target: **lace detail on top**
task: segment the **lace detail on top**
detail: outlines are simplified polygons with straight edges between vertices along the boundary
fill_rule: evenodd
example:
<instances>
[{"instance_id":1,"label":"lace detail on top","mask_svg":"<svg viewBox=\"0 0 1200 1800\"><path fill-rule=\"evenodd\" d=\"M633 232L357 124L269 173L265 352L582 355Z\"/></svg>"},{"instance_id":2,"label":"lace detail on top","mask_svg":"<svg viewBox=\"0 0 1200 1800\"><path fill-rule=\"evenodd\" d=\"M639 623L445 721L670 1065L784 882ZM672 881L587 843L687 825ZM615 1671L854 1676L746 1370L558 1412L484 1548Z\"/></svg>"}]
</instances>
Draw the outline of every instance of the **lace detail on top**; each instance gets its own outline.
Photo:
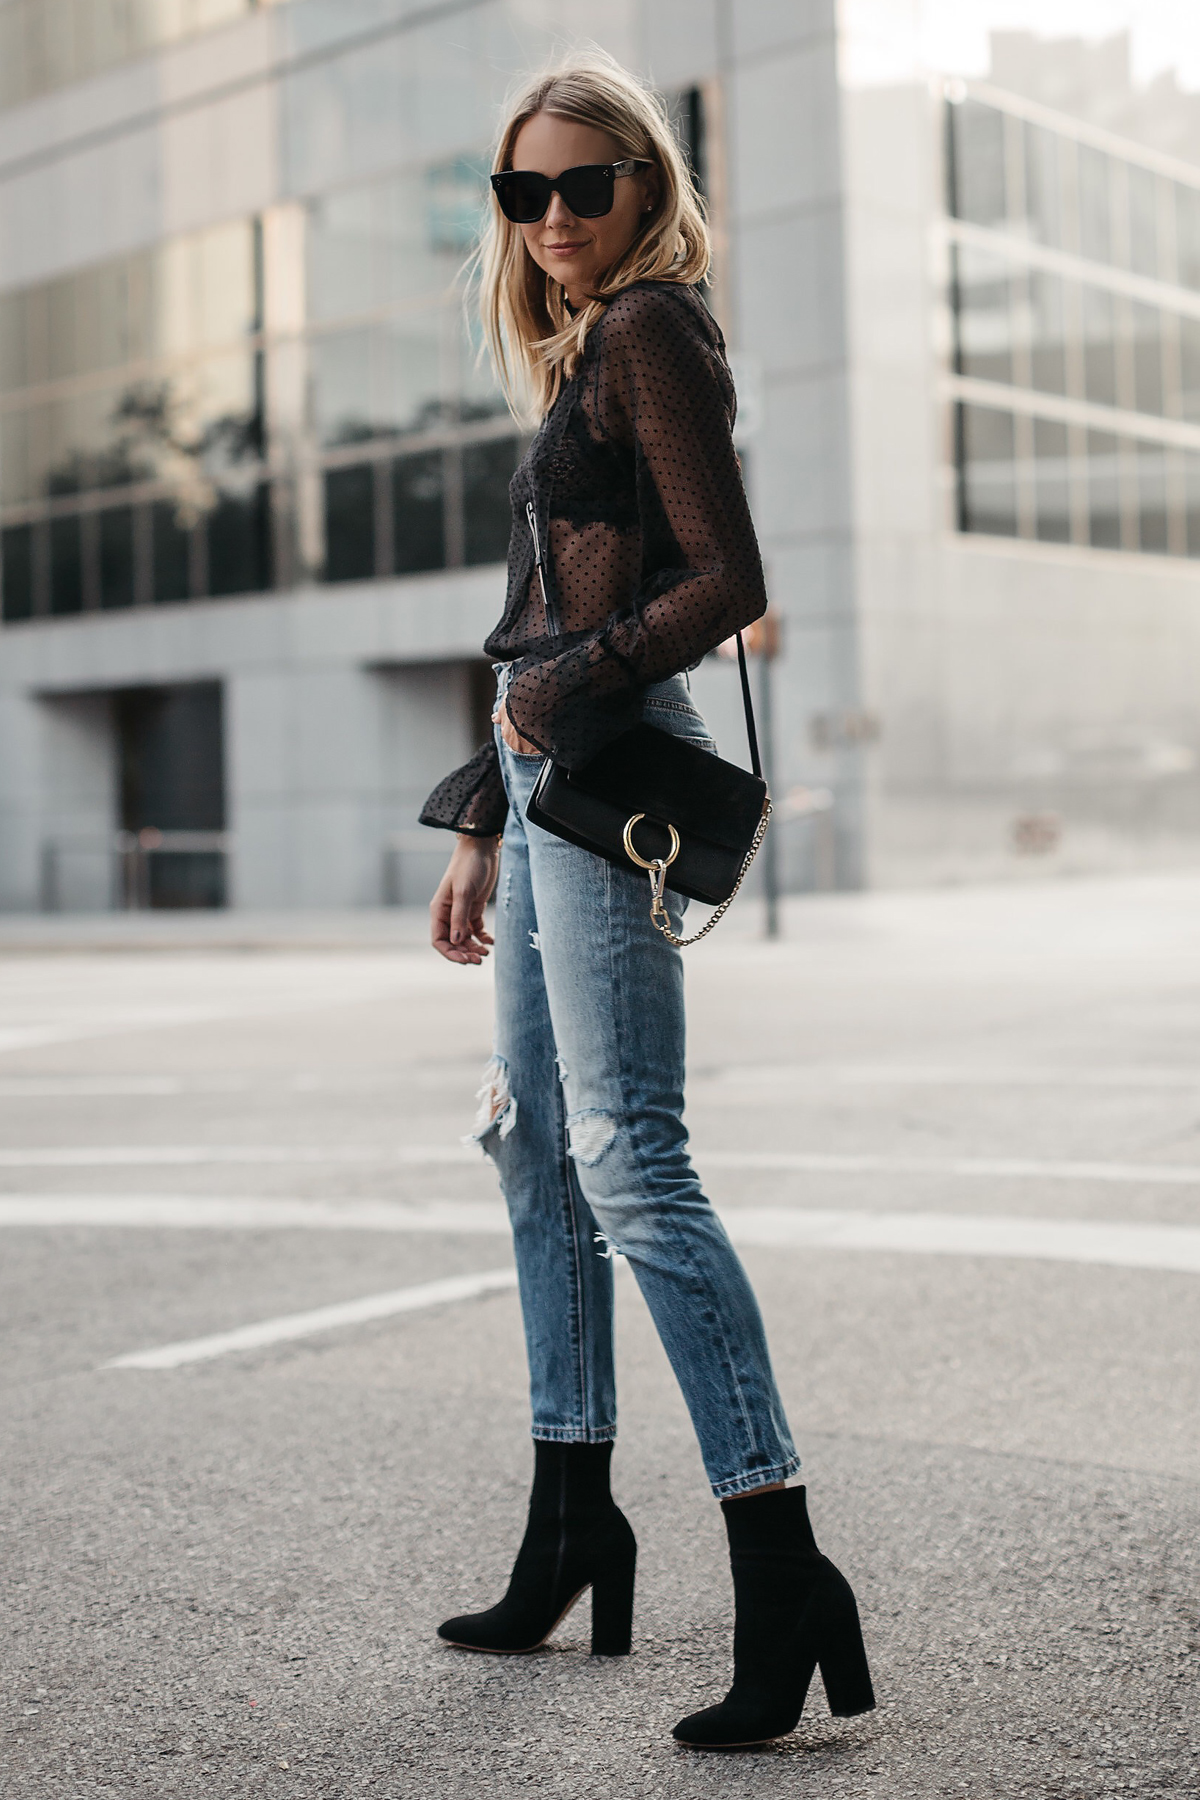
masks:
<instances>
[{"instance_id":1,"label":"lace detail on top","mask_svg":"<svg viewBox=\"0 0 1200 1800\"><path fill-rule=\"evenodd\" d=\"M616 296L590 335L579 367L547 415L509 486L513 513L505 612L484 647L493 659L512 662L506 704L518 732L568 768L579 767L641 717L643 688L695 665L704 655L762 614L766 605L762 568L731 436L735 401L721 334L693 288L647 281ZM441 783L426 803L421 822L482 835L501 831L506 810L494 743ZM537 521L551 620L543 604L526 510L531 501Z\"/></svg>"}]
</instances>

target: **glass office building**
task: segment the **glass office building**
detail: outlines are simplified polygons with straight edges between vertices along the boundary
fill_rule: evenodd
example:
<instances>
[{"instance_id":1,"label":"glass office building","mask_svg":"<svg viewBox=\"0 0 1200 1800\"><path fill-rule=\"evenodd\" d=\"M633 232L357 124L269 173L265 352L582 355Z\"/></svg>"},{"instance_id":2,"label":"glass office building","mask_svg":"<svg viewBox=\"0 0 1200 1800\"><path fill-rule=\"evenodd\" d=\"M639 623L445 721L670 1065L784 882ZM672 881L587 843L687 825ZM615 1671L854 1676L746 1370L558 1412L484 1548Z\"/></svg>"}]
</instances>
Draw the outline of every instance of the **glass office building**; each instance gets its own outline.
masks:
<instances>
[{"instance_id":1,"label":"glass office building","mask_svg":"<svg viewBox=\"0 0 1200 1800\"><path fill-rule=\"evenodd\" d=\"M957 410L958 523L963 531L1200 558L1200 173L1011 95L952 83L946 95L946 150Z\"/></svg>"},{"instance_id":2,"label":"glass office building","mask_svg":"<svg viewBox=\"0 0 1200 1800\"><path fill-rule=\"evenodd\" d=\"M799 10L758 0L618 0L618 5L394 0L127 0L0 0L0 906L349 905L423 899L446 845L414 824L422 794L488 730L491 675L479 648L503 601L509 479L524 445L479 351L461 276L484 210L489 137L512 76L575 36L597 40L659 83L705 186L718 248L710 302L727 334L742 391L741 447L783 642L771 671L780 856L788 886L940 878L1188 856L1200 842L1188 668L1200 559L1200 144L1186 92L1168 78L1148 103L1120 48L988 33L986 0L971 4L983 57L940 54L928 6L903 26L856 0ZM736 694L729 664L711 658L693 680L731 754L736 754Z\"/></svg>"}]
</instances>

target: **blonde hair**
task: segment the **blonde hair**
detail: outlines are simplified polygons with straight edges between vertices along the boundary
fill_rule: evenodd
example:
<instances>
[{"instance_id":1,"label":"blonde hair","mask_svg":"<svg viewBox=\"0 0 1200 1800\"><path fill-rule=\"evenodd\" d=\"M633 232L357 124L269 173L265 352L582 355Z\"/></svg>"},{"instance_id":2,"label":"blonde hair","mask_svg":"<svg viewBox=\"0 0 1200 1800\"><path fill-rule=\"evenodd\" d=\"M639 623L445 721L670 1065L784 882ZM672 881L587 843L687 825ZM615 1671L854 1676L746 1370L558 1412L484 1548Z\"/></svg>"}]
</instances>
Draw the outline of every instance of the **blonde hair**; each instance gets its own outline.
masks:
<instances>
[{"instance_id":1,"label":"blonde hair","mask_svg":"<svg viewBox=\"0 0 1200 1800\"><path fill-rule=\"evenodd\" d=\"M589 332L612 297L635 282L652 279L691 285L707 278L712 247L703 204L660 97L604 52L595 50L561 60L525 82L510 100L495 149L493 173L509 169L515 140L526 121L543 112L601 129L617 142L621 156L646 159L658 170L658 197L629 248L604 274L577 315L568 311L564 287L536 264L526 250L520 227L504 217L493 191L488 226L476 258L480 308L485 339L511 411L530 422L546 412L577 367Z\"/></svg>"}]
</instances>

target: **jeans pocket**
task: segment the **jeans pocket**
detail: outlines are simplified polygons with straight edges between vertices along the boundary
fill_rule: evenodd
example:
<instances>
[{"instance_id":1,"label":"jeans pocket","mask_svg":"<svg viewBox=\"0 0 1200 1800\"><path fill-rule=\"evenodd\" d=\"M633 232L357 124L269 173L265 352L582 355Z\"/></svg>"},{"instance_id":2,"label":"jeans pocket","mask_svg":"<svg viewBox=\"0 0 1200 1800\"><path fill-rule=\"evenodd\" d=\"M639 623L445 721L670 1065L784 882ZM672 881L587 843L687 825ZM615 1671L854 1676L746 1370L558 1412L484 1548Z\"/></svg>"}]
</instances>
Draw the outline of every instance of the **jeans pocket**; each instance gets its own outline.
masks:
<instances>
[{"instance_id":1,"label":"jeans pocket","mask_svg":"<svg viewBox=\"0 0 1200 1800\"><path fill-rule=\"evenodd\" d=\"M643 723L683 739L699 748L715 753L716 745L706 721L692 703L685 701L651 699L646 702L643 709Z\"/></svg>"}]
</instances>

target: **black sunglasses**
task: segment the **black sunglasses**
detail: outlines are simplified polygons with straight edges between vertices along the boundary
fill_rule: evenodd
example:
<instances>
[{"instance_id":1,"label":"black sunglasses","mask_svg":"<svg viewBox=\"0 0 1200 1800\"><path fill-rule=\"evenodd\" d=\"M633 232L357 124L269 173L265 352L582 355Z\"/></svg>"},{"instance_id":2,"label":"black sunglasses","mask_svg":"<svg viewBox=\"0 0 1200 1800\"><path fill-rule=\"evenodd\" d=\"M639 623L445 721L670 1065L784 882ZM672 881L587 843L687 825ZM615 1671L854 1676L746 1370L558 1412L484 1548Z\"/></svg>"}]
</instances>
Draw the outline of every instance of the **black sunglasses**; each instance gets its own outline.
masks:
<instances>
[{"instance_id":1,"label":"black sunglasses","mask_svg":"<svg viewBox=\"0 0 1200 1800\"><path fill-rule=\"evenodd\" d=\"M491 183L502 211L510 221L520 224L530 224L541 220L547 212L553 191L557 191L570 212L578 218L593 218L606 215L612 210L616 178L631 175L639 168L652 166L647 159L628 158L608 165L582 165L565 171L553 179L532 171L506 171L491 175Z\"/></svg>"}]
</instances>

